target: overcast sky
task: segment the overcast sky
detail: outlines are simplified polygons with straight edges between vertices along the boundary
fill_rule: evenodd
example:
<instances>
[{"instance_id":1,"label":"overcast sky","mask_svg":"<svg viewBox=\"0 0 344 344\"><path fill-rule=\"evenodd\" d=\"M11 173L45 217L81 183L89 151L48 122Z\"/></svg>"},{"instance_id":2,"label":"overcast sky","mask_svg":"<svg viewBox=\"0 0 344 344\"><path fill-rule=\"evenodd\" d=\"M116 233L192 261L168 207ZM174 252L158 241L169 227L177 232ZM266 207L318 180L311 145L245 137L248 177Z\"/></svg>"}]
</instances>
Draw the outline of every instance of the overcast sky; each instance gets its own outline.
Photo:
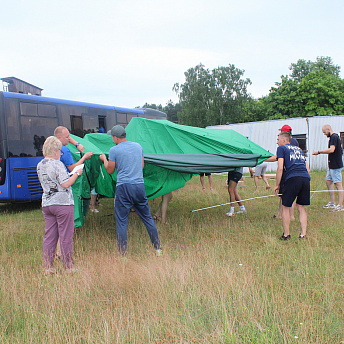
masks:
<instances>
[{"instance_id":1,"label":"overcast sky","mask_svg":"<svg viewBox=\"0 0 344 344\"><path fill-rule=\"evenodd\" d=\"M299 59L315 60L317 56L331 56L334 63L342 67L341 78L344 72L343 16L344 0L278 0L211 0L67 0L9 0L2 2L0 29L0 78L14 76L44 89L45 96L127 107L142 106L145 102L165 105L171 98L175 103L179 99L172 90L174 83L183 83L185 70L200 63L210 69L231 64L245 71L244 77L251 78L252 84L248 91L257 98L267 94L274 83L280 81L280 76L289 73L288 66Z\"/></svg>"}]
</instances>

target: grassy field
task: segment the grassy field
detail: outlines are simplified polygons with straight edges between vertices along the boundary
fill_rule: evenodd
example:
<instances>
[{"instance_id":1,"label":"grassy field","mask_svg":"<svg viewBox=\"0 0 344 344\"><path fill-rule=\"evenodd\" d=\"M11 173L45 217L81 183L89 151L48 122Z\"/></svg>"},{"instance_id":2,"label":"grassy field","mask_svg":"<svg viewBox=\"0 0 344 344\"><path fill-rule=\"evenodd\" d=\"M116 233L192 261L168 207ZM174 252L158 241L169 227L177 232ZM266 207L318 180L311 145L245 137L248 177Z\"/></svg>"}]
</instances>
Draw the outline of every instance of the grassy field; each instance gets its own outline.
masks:
<instances>
[{"instance_id":1,"label":"grassy field","mask_svg":"<svg viewBox=\"0 0 344 344\"><path fill-rule=\"evenodd\" d=\"M334 213L321 207L328 202L328 193L315 193L308 208L308 239L298 240L299 221L291 222L291 242L281 242L282 227L281 220L271 218L278 206L278 199L273 197L245 202L248 215L224 216L230 206L225 206L194 213L189 210L229 202L224 176L214 176L214 191L202 191L198 178L194 177L182 190L175 192L168 211L168 225L157 224L164 253L160 258L155 256L145 229L137 215L130 214L129 230L129 256L127 261L118 259L113 213L113 200L103 199L101 213L89 215L84 226L77 229L74 239L75 262L80 271L72 276L64 274L61 262L55 262L59 273L54 276L42 276L42 239L44 231L44 221L39 204L17 205L0 205L0 343L317 343L344 343L344 286L343 235L344 213ZM245 177L245 186L238 188L242 198L272 194L272 190L255 193L253 179ZM325 189L324 172L312 173L311 190ZM159 205L150 201L152 212Z\"/></svg>"}]
</instances>

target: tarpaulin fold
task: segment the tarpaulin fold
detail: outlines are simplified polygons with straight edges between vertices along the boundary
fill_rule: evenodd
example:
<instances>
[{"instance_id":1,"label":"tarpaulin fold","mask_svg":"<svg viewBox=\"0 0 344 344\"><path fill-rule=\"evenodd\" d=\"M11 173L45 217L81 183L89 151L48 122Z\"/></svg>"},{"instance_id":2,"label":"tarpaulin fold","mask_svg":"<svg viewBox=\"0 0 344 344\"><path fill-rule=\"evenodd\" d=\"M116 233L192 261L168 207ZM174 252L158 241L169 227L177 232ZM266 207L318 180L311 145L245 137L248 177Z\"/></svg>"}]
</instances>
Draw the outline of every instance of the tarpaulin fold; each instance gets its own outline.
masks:
<instances>
[{"instance_id":1,"label":"tarpaulin fold","mask_svg":"<svg viewBox=\"0 0 344 344\"><path fill-rule=\"evenodd\" d=\"M230 155L220 154L216 155L212 154L145 154L144 158L144 162L178 172L197 174L201 173L224 172L232 171L238 167L244 166L249 167L257 166L257 162L261 155L253 154L236 154Z\"/></svg>"}]
</instances>

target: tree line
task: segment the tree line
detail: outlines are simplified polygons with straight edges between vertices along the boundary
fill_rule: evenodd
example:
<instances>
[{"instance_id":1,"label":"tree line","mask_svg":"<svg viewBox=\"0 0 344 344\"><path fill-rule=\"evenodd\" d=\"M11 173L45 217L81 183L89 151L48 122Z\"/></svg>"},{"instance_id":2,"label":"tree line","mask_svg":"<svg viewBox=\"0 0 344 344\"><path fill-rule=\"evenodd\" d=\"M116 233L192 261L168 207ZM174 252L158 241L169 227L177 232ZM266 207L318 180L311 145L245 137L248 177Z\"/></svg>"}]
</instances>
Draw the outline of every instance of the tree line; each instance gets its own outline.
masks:
<instances>
[{"instance_id":1,"label":"tree line","mask_svg":"<svg viewBox=\"0 0 344 344\"><path fill-rule=\"evenodd\" d=\"M247 87L252 84L251 79L243 77L245 72L231 64L209 70L202 63L185 71L185 83L174 83L173 90L178 94L179 103L173 103L171 99L165 106L146 103L143 107L150 107L165 112L169 120L181 124L202 127L243 122L302 117L333 115L342 115L344 111L344 80L340 78L340 66L334 64L331 57L317 57L316 61L299 59L296 63L291 63L289 69L291 74L281 77L281 81L277 82L270 90L268 95L258 99L253 98L247 91Z\"/></svg>"}]
</instances>

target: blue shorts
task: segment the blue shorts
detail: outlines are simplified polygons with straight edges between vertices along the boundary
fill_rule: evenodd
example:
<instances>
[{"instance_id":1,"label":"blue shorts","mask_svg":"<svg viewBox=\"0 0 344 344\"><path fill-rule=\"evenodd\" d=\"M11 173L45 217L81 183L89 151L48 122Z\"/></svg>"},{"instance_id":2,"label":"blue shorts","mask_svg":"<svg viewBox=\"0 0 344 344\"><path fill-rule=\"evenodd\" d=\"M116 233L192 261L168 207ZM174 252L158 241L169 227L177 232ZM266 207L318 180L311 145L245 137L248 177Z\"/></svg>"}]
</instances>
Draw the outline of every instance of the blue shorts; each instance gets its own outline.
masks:
<instances>
[{"instance_id":1,"label":"blue shorts","mask_svg":"<svg viewBox=\"0 0 344 344\"><path fill-rule=\"evenodd\" d=\"M327 171L326 180L332 181L334 183L338 183L342 182L342 176L341 174L342 168L338 168L340 169L328 169Z\"/></svg>"},{"instance_id":2,"label":"blue shorts","mask_svg":"<svg viewBox=\"0 0 344 344\"><path fill-rule=\"evenodd\" d=\"M287 207L291 207L296 198L296 203L300 205L310 205L310 182L309 178L305 177L292 177L285 182L284 187L283 193L281 197L282 199L282 205Z\"/></svg>"}]
</instances>

